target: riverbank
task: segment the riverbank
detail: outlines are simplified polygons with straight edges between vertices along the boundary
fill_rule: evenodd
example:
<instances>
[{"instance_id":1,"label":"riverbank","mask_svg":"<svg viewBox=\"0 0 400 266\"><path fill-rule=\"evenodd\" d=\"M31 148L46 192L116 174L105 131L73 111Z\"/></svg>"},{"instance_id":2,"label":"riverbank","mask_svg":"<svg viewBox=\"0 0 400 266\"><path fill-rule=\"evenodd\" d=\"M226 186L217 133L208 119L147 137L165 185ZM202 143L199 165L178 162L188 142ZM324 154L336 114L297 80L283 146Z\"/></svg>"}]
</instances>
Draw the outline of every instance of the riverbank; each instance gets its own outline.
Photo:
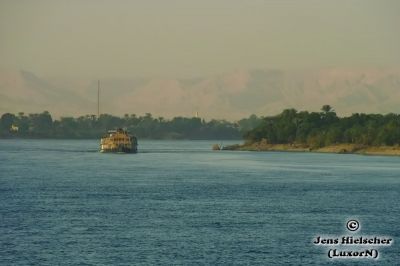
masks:
<instances>
[{"instance_id":1,"label":"riverbank","mask_svg":"<svg viewBox=\"0 0 400 266\"><path fill-rule=\"evenodd\" d=\"M327 153L350 154L377 155L400 156L400 146L368 146L356 144L339 144L331 145L319 148L312 148L305 144L269 144L261 141L261 142L250 143L246 143L241 145L237 144L223 147L223 150L242 151L273 151L296 152L312 152Z\"/></svg>"}]
</instances>

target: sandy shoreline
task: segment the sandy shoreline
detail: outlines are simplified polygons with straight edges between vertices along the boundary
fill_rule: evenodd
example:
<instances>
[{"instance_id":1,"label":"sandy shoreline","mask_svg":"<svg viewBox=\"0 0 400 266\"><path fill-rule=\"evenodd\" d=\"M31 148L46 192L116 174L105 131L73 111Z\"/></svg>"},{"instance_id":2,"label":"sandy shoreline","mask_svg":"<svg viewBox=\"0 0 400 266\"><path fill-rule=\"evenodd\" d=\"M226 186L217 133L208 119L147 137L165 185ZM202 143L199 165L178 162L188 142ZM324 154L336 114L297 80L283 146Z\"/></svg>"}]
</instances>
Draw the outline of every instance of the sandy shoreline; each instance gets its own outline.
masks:
<instances>
[{"instance_id":1,"label":"sandy shoreline","mask_svg":"<svg viewBox=\"0 0 400 266\"><path fill-rule=\"evenodd\" d=\"M400 146L369 146L354 144L339 144L327 146L319 148L312 148L307 145L303 144L268 144L261 142L256 142L256 143L237 145L232 145L223 147L223 150L242 151L274 151L297 152L311 152L326 153L349 154L376 155L400 156Z\"/></svg>"}]
</instances>

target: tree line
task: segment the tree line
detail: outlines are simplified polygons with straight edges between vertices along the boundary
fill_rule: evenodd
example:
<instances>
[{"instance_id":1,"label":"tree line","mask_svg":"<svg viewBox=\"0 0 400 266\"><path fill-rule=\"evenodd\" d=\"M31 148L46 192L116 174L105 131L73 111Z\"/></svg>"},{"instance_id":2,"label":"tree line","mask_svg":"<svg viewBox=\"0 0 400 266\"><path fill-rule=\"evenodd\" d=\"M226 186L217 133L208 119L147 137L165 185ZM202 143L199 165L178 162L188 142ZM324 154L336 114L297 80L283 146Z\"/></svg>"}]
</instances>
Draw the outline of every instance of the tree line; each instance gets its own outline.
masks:
<instances>
[{"instance_id":1,"label":"tree line","mask_svg":"<svg viewBox=\"0 0 400 266\"><path fill-rule=\"evenodd\" d=\"M386 115L378 114L371 114L355 113L347 117L338 117L330 105L324 105L320 112L297 111L296 109L287 109L278 115L263 118L262 121L258 126L244 134L244 138L250 143L265 140L269 143L274 144L305 144L313 148L319 148L325 146L343 143L348 143L372 146L377 146L386 145L391 146L400 144L400 115L391 113Z\"/></svg>"},{"instance_id":2,"label":"tree line","mask_svg":"<svg viewBox=\"0 0 400 266\"><path fill-rule=\"evenodd\" d=\"M63 117L54 120L49 112L35 113L26 115L21 112L17 114L5 113L0 117L0 138L10 138L14 137L27 138L63 138L80 139L99 138L109 130L121 127L126 129L139 138L158 139L240 139L244 138L248 143L264 140L272 144L305 144L313 148L319 148L325 146L343 143L359 144L373 146L390 145L400 145L400 115L391 113L385 115L356 113L346 117L339 117L330 105L324 105L320 112L297 111L296 109L287 109L278 115L261 117L254 115L235 122L213 119L209 121L195 117L175 117L171 119L160 117L155 118L150 113L140 116L133 114L126 114L122 117L106 114L102 114L98 117L94 115L89 115L77 117Z\"/></svg>"},{"instance_id":3,"label":"tree line","mask_svg":"<svg viewBox=\"0 0 400 266\"><path fill-rule=\"evenodd\" d=\"M234 123L224 120L219 120L213 119L209 121L195 117L175 117L171 119L166 119L162 117L155 118L149 112L142 116L138 116L134 114L126 114L122 117L106 114L102 114L98 117L94 115L89 115L77 117L63 117L54 120L48 110L41 113L35 113L26 115L22 112L16 114L6 113L1 116L0 125L0 138L7 138L17 137L22 138L61 138L82 139L99 138L110 129L121 128L125 128L130 132L139 138L158 139L241 139L243 134L261 123L261 119L253 114L248 118L242 119Z\"/></svg>"}]
</instances>

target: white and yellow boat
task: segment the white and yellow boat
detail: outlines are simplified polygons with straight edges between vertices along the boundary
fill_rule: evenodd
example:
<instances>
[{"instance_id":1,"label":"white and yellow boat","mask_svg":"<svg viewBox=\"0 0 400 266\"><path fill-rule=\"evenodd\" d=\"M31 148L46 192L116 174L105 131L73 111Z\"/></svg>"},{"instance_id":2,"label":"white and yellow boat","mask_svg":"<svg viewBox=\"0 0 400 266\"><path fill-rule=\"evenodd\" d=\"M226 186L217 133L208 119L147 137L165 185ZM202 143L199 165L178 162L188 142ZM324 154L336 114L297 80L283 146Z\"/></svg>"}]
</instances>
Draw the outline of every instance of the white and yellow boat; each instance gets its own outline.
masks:
<instances>
[{"instance_id":1,"label":"white and yellow boat","mask_svg":"<svg viewBox=\"0 0 400 266\"><path fill-rule=\"evenodd\" d=\"M136 137L131 135L125 130L121 128L116 129L118 130L112 130L108 131L108 133L101 138L100 151L101 152L127 153L137 153L137 139Z\"/></svg>"}]
</instances>

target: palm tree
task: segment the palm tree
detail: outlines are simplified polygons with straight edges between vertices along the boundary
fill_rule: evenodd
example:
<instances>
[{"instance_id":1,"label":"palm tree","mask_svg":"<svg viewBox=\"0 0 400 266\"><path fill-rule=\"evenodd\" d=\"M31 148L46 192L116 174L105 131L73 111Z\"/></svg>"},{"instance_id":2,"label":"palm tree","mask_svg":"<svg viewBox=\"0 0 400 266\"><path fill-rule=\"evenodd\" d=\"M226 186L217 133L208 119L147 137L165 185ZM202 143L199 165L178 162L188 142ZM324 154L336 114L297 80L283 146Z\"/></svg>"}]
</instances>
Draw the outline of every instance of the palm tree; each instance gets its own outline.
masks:
<instances>
[{"instance_id":1,"label":"palm tree","mask_svg":"<svg viewBox=\"0 0 400 266\"><path fill-rule=\"evenodd\" d=\"M321 109L324 113L334 112L334 109L329 105L323 105Z\"/></svg>"}]
</instances>

